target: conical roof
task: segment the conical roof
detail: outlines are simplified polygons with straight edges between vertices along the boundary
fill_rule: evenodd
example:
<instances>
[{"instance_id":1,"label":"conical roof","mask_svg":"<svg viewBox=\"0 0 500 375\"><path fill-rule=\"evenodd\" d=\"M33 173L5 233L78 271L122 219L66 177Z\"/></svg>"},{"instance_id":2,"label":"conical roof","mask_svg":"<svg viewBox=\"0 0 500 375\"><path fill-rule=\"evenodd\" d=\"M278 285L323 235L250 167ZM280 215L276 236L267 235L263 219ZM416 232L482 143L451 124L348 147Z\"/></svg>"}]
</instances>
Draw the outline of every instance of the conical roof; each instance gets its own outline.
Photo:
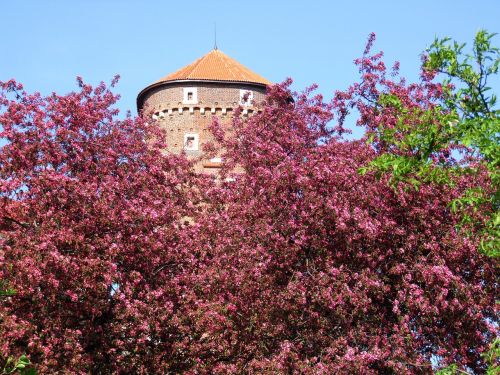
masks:
<instances>
[{"instance_id":1,"label":"conical roof","mask_svg":"<svg viewBox=\"0 0 500 375\"><path fill-rule=\"evenodd\" d=\"M144 88L138 95L137 100L137 107L139 112L142 108L145 95L152 89L161 86L180 81L203 81L216 82L241 83L260 86L265 86L273 83L252 71L237 61L227 55L218 49L214 49L192 63L166 76Z\"/></svg>"},{"instance_id":2,"label":"conical roof","mask_svg":"<svg viewBox=\"0 0 500 375\"><path fill-rule=\"evenodd\" d=\"M218 49L213 50L190 64L182 68L177 71L166 76L156 82L159 83L181 80L201 80L218 81L241 82L255 83L265 85L271 84L271 82L241 64Z\"/></svg>"}]
</instances>

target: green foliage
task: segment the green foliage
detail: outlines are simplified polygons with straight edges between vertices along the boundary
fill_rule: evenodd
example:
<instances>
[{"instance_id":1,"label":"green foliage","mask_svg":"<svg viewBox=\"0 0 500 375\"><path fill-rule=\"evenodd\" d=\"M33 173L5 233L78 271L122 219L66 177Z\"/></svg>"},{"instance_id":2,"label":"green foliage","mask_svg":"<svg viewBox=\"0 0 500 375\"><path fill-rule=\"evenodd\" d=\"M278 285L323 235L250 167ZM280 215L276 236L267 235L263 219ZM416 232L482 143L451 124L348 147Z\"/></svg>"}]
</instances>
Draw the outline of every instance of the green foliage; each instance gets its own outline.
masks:
<instances>
[{"instance_id":1,"label":"green foliage","mask_svg":"<svg viewBox=\"0 0 500 375\"><path fill-rule=\"evenodd\" d=\"M494 75L498 73L500 62L500 52L499 48L492 46L492 38L497 34L489 33L484 30L480 30L475 37L472 48L472 53L464 53L465 44L454 43L448 38L436 39L427 51L429 56L424 64L424 69L442 74L445 78L443 84L445 90L442 104L445 110L456 116L458 121L453 125L453 131L449 133L450 141L468 147L480 157L488 171L489 178L496 189L489 195L481 191L472 191L457 202L453 202L453 207L476 207L480 204L490 204L492 208L492 214L485 224L482 249L488 256L499 257L500 218L499 214L500 198L500 192L498 188L500 184L500 111L496 106L497 97L488 85L488 80ZM465 220L471 219L465 214Z\"/></svg>"},{"instance_id":2,"label":"green foliage","mask_svg":"<svg viewBox=\"0 0 500 375\"><path fill-rule=\"evenodd\" d=\"M9 286L7 283L1 280L0 281L0 297L7 297L12 296L16 294L16 290L10 287Z\"/></svg>"},{"instance_id":3,"label":"green foliage","mask_svg":"<svg viewBox=\"0 0 500 375\"><path fill-rule=\"evenodd\" d=\"M0 375L12 374L27 375L36 375L36 370L31 364L29 360L26 355L21 355L17 360L12 357L8 357L3 365L2 371Z\"/></svg>"},{"instance_id":4,"label":"green foliage","mask_svg":"<svg viewBox=\"0 0 500 375\"><path fill-rule=\"evenodd\" d=\"M455 364L453 364L436 372L436 375L454 375L458 374L458 366Z\"/></svg>"},{"instance_id":5,"label":"green foliage","mask_svg":"<svg viewBox=\"0 0 500 375\"><path fill-rule=\"evenodd\" d=\"M471 119L475 122L479 119L490 119L494 117L498 118L498 110L494 110L496 103L496 94L490 93L491 89L488 85L488 79L493 75L498 73L500 61L500 50L491 45L491 40L496 35L481 29L475 36L471 55L463 52L466 43L460 44L448 38L440 39L436 38L433 44L427 49L428 57L424 64L424 69L445 75L444 85L447 89L444 102L448 108L454 110L461 115L461 119ZM478 134L478 130L492 130L488 126L474 129L469 127L462 127L463 137L478 145L480 140L485 139L487 144L491 143L494 133ZM449 84L459 85L455 88L449 86ZM498 133L495 138L498 142Z\"/></svg>"},{"instance_id":6,"label":"green foliage","mask_svg":"<svg viewBox=\"0 0 500 375\"><path fill-rule=\"evenodd\" d=\"M492 343L489 350L482 355L488 365L486 375L496 375L500 374L500 338L496 338Z\"/></svg>"}]
</instances>

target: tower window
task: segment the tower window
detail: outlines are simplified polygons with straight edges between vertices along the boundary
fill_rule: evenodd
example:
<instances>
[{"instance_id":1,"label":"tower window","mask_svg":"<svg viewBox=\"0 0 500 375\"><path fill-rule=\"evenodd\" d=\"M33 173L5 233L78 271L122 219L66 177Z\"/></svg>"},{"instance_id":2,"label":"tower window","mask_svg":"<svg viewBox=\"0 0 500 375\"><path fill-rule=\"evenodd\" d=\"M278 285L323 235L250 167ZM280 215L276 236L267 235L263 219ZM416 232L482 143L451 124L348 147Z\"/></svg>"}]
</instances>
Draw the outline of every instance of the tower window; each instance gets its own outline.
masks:
<instances>
[{"instance_id":1,"label":"tower window","mask_svg":"<svg viewBox=\"0 0 500 375\"><path fill-rule=\"evenodd\" d=\"M187 151L197 151L199 148L199 139L198 134L194 133L189 133L184 135L184 149Z\"/></svg>"},{"instance_id":2,"label":"tower window","mask_svg":"<svg viewBox=\"0 0 500 375\"><path fill-rule=\"evenodd\" d=\"M253 98L253 92L248 90L240 90L240 105L247 106L253 105L252 104Z\"/></svg>"},{"instance_id":3,"label":"tower window","mask_svg":"<svg viewBox=\"0 0 500 375\"><path fill-rule=\"evenodd\" d=\"M196 104L198 103L197 92L197 88L195 87L190 87L186 88L183 88L183 104Z\"/></svg>"}]
</instances>

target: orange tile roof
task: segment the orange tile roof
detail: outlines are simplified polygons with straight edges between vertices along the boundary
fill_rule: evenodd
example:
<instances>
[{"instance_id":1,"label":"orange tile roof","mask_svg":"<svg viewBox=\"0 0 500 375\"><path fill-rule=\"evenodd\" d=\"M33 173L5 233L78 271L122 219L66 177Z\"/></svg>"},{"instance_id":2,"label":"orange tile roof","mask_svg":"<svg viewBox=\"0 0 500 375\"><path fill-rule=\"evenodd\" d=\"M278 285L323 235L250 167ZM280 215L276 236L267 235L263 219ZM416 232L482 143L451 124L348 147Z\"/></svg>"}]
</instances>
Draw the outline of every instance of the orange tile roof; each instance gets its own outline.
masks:
<instances>
[{"instance_id":1,"label":"orange tile roof","mask_svg":"<svg viewBox=\"0 0 500 375\"><path fill-rule=\"evenodd\" d=\"M200 80L223 81L243 82L256 83L267 85L271 84L271 82L247 68L218 49L214 49L194 62L182 68L177 71L166 76L154 83L158 83L180 80Z\"/></svg>"}]
</instances>

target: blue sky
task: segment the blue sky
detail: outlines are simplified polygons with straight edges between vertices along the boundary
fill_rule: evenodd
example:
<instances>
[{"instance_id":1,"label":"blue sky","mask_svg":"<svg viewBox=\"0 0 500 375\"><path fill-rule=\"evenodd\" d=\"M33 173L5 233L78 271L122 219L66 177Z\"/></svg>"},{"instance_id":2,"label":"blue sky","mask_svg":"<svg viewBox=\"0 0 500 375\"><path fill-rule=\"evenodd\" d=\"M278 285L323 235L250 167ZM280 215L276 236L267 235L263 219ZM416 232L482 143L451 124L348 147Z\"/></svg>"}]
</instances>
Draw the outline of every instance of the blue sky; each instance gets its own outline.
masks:
<instances>
[{"instance_id":1,"label":"blue sky","mask_svg":"<svg viewBox=\"0 0 500 375\"><path fill-rule=\"evenodd\" d=\"M219 49L275 83L291 76L294 80L294 88L299 90L313 83L319 84L319 91L329 98L335 90L344 89L357 78L357 71L352 61L362 53L368 34L373 31L377 34L376 50L384 50L387 64L399 59L403 74L414 80L418 75L419 55L436 36L450 36L457 40L470 42L478 29L500 32L500 0L487 0L351 1L260 1L197 1L61 0L62 1L0 1L0 12L2 35L0 66L0 80L15 78L31 91L64 93L76 89L75 77L80 74L85 81L95 84L102 80L109 82L116 73L122 77L116 89L122 96L119 106L122 111L129 109L136 113L135 100L138 92L153 81L190 63L212 49L214 43L213 28L216 21ZM500 46L500 37L496 37L496 44Z\"/></svg>"}]
</instances>

